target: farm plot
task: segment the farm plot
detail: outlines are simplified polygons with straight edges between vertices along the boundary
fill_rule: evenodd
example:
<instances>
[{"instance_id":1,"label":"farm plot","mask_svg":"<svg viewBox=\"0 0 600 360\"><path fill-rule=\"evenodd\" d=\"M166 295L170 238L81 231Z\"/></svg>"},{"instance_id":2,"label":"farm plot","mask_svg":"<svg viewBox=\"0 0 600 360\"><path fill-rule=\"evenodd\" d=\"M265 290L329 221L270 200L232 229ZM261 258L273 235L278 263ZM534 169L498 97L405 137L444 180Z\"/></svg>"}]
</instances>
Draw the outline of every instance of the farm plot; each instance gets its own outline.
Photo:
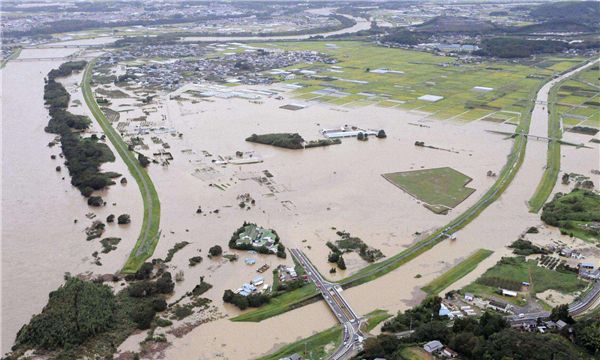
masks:
<instances>
[{"instance_id":1,"label":"farm plot","mask_svg":"<svg viewBox=\"0 0 600 360\"><path fill-rule=\"evenodd\" d=\"M449 167L438 168L383 174L382 176L391 183L400 188L412 196L425 203L427 208L437 213L442 213L457 206L476 190L465 186L473 179Z\"/></svg>"}]
</instances>

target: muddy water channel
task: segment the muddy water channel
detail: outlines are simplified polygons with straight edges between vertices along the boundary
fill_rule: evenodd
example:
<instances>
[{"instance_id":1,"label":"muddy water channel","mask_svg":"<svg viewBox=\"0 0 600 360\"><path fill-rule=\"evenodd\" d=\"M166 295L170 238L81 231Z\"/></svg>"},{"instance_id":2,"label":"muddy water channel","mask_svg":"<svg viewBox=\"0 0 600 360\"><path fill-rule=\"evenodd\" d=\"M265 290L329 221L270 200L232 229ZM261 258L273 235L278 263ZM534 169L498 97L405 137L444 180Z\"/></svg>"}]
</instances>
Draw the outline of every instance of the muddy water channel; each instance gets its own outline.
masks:
<instances>
[{"instance_id":1,"label":"muddy water channel","mask_svg":"<svg viewBox=\"0 0 600 360\"><path fill-rule=\"evenodd\" d=\"M54 135L43 132L48 120L48 112L44 105L43 96L44 79L48 72L67 60L59 59L74 53L79 49L24 49L19 57L27 61L11 61L0 72L2 79L2 218L1 249L2 263L1 276L2 284L1 301L2 353L8 351L20 327L24 324L47 303L48 293L62 284L64 273L78 274L92 272L100 274L116 272L123 263L137 237L141 220L142 207L139 191L132 180L128 186L116 185L100 194L108 204L103 208L90 208L77 189L72 186L63 159L59 156L60 146L48 147L48 143L54 139ZM94 264L91 254L102 249L98 239L86 241L85 228L93 222L86 215L93 212L103 222L108 214L130 213L133 222L127 227L108 226L103 236L113 236L123 238L117 250L105 255L101 254L101 266ZM77 114L85 114L84 106L75 104L77 99L83 104L78 88L81 73L61 80L72 94L70 111ZM117 162L105 164L104 170L128 174L125 165L117 158ZM38 61L37 58L57 58L57 61ZM62 167L60 173L54 169L58 166ZM90 133L98 130L93 126ZM50 155L57 155L53 161Z\"/></svg>"}]
</instances>

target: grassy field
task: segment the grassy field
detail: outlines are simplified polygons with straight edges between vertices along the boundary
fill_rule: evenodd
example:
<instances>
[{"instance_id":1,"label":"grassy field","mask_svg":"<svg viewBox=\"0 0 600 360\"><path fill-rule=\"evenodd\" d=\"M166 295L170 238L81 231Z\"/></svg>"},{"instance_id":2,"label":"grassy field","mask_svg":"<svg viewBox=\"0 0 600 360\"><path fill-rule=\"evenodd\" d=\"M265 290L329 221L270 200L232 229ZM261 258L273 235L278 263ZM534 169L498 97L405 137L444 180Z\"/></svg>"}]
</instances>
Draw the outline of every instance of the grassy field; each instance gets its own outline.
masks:
<instances>
[{"instance_id":1,"label":"grassy field","mask_svg":"<svg viewBox=\"0 0 600 360\"><path fill-rule=\"evenodd\" d=\"M373 104L429 112L434 118L462 121L473 121L489 116L501 115L515 118L514 122L518 122L518 118L527 114L532 95L540 81L574 65L578 59L554 59L545 66L524 65L506 62L489 62L466 64L456 62L454 58L434 55L429 53L381 47L366 42L344 41L308 42L287 42L258 43L253 45L291 50L316 50L330 55L339 61L334 66L322 63L293 65L293 68L317 71L316 76L299 76L286 82L300 84L305 86L295 92L298 97L304 99L311 98L315 100L348 106ZM332 88L350 94L344 97L322 96L314 92L325 88ZM443 96L442 101L430 102L417 99L426 94ZM474 87L485 87L494 89L490 91L478 90ZM382 73L380 69L387 69L395 72Z\"/></svg>"},{"instance_id":2,"label":"grassy field","mask_svg":"<svg viewBox=\"0 0 600 360\"><path fill-rule=\"evenodd\" d=\"M275 352L266 356L259 358L259 360L277 360L290 355L297 353L307 359L324 359L334 350L338 347L342 340L342 325L337 325L326 330L306 338L287 345ZM367 330L369 331L377 325L391 316L387 311L381 310L375 310L367 315Z\"/></svg>"},{"instance_id":3,"label":"grassy field","mask_svg":"<svg viewBox=\"0 0 600 360\"><path fill-rule=\"evenodd\" d=\"M491 255L493 251L485 249L480 249L458 264L422 288L422 290L432 295L436 295L443 290L469 273L476 268L479 263Z\"/></svg>"},{"instance_id":4,"label":"grassy field","mask_svg":"<svg viewBox=\"0 0 600 360\"><path fill-rule=\"evenodd\" d=\"M586 282L577 278L577 273L551 270L538 266L536 260L525 260L524 257L515 257L511 258L504 258L493 267L489 269L477 280L463 289L464 292L471 292L482 297L487 298L492 296L506 300L508 302L514 303L518 300L515 298L502 296L496 293L499 286L493 286L489 284L505 281L518 283L525 282L530 282L528 293L532 298L538 293L551 289L567 294L583 290L586 286Z\"/></svg>"},{"instance_id":5,"label":"grassy field","mask_svg":"<svg viewBox=\"0 0 600 360\"><path fill-rule=\"evenodd\" d=\"M141 231L139 237L126 262L122 270L125 273L133 273L137 271L146 259L147 260L152 255L159 240L160 206L158 195L150 178L145 169L141 166L134 153L128 150L128 147L120 136L111 125L99 107L95 99L91 88L92 74L94 62L89 62L86 68L82 84L83 95L86 103L94 117L125 163L138 185L142 196L144 207L144 213Z\"/></svg>"},{"instance_id":6,"label":"grassy field","mask_svg":"<svg viewBox=\"0 0 600 360\"><path fill-rule=\"evenodd\" d=\"M296 290L285 293L275 298L271 299L270 303L259 308L245 313L233 318L232 321L247 321L258 322L270 317L278 315L300 306L304 303L312 300L313 298L320 297L319 292L314 284L312 283Z\"/></svg>"},{"instance_id":7,"label":"grassy field","mask_svg":"<svg viewBox=\"0 0 600 360\"><path fill-rule=\"evenodd\" d=\"M402 349L400 353L401 359L408 360L432 360L435 358L430 354L428 353L423 349L419 347L408 347L403 349Z\"/></svg>"},{"instance_id":8,"label":"grassy field","mask_svg":"<svg viewBox=\"0 0 600 360\"><path fill-rule=\"evenodd\" d=\"M438 168L383 174L383 177L412 196L430 205L442 205L449 208L454 208L472 194L476 190L465 186L473 179L449 167Z\"/></svg>"}]
</instances>

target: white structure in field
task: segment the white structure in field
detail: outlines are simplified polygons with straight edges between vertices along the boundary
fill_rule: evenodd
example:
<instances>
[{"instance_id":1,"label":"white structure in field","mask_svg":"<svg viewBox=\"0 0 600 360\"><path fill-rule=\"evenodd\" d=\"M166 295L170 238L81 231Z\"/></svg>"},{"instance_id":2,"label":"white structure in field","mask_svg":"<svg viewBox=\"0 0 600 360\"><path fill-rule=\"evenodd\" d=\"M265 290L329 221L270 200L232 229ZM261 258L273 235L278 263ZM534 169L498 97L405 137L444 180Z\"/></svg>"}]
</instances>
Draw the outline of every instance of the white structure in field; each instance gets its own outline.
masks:
<instances>
[{"instance_id":1,"label":"white structure in field","mask_svg":"<svg viewBox=\"0 0 600 360\"><path fill-rule=\"evenodd\" d=\"M434 95L427 94L418 98L419 100L431 102L436 102L441 100L445 97Z\"/></svg>"}]
</instances>

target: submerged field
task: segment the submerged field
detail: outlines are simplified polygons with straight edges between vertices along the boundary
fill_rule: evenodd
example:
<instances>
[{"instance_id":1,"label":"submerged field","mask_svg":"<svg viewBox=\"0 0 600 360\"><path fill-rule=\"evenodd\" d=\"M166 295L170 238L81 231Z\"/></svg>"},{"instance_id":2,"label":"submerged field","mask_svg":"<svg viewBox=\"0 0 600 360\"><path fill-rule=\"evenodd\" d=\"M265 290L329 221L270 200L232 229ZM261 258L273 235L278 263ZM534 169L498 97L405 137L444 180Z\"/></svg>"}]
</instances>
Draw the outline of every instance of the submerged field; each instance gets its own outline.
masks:
<instances>
[{"instance_id":1,"label":"submerged field","mask_svg":"<svg viewBox=\"0 0 600 360\"><path fill-rule=\"evenodd\" d=\"M576 65L581 59L560 59L545 60L537 64L527 65L499 62L461 62L452 57L437 56L429 53L381 47L369 43L339 42L261 43L256 46L289 50L313 50L329 54L339 62L332 65L319 63L302 65L293 67L314 72L286 80L286 82L303 86L296 91L297 98L305 100L315 100L352 107L359 107L375 104L386 107L395 107L426 112L439 119L449 119L461 121L488 120L486 121L518 123L521 116L525 116L539 82ZM441 96L436 102L434 98L418 99L427 95Z\"/></svg>"},{"instance_id":2,"label":"submerged field","mask_svg":"<svg viewBox=\"0 0 600 360\"><path fill-rule=\"evenodd\" d=\"M473 179L449 167L438 168L383 174L383 177L393 184L400 188L414 197L428 204L434 212L437 208L454 208L462 202L476 190L465 186Z\"/></svg>"}]
</instances>

